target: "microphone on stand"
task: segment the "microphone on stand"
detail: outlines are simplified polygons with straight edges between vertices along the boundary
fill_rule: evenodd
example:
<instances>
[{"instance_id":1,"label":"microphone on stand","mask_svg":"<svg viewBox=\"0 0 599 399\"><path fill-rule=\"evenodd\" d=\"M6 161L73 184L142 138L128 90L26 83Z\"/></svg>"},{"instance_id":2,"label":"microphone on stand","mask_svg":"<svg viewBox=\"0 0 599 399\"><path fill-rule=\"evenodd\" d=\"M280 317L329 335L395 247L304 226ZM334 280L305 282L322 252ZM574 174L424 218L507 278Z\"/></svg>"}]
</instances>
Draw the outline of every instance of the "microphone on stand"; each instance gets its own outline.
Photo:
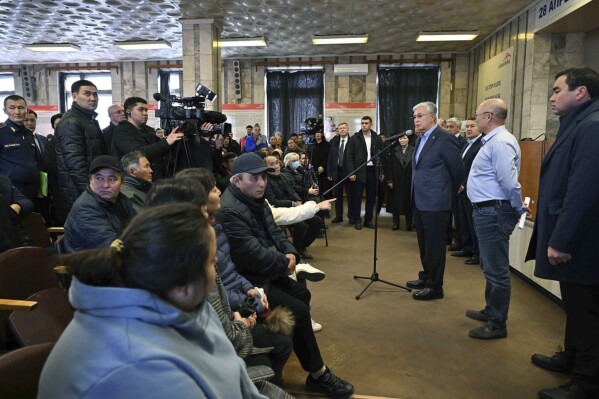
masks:
<instances>
[{"instance_id":1,"label":"microphone on stand","mask_svg":"<svg viewBox=\"0 0 599 399\"><path fill-rule=\"evenodd\" d=\"M386 138L386 141L393 140L394 140L404 135L409 136L410 136L414 133L413 132L412 130L407 130L405 131L400 133Z\"/></svg>"}]
</instances>

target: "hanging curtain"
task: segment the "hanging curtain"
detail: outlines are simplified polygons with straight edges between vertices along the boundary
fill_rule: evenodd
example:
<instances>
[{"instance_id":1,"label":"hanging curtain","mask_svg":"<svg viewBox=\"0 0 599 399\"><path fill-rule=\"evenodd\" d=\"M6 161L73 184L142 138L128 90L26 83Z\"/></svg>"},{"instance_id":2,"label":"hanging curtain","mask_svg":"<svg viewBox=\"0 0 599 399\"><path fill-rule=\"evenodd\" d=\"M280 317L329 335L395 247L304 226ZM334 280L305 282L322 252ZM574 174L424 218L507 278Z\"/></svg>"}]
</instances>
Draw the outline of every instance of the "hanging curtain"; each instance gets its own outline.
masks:
<instances>
[{"instance_id":1,"label":"hanging curtain","mask_svg":"<svg viewBox=\"0 0 599 399\"><path fill-rule=\"evenodd\" d=\"M285 141L291 133L299 133L304 124L305 119L323 115L324 105L324 70L316 71L267 71L266 81L267 85L266 93L267 99L268 131L269 136L282 131Z\"/></svg>"},{"instance_id":2,"label":"hanging curtain","mask_svg":"<svg viewBox=\"0 0 599 399\"><path fill-rule=\"evenodd\" d=\"M412 115L412 107L420 102L429 101L437 104L438 92L438 78L439 70L437 66L429 67L412 67L406 68L391 67L378 68L378 99L380 132L389 136L409 129L414 130Z\"/></svg>"}]
</instances>

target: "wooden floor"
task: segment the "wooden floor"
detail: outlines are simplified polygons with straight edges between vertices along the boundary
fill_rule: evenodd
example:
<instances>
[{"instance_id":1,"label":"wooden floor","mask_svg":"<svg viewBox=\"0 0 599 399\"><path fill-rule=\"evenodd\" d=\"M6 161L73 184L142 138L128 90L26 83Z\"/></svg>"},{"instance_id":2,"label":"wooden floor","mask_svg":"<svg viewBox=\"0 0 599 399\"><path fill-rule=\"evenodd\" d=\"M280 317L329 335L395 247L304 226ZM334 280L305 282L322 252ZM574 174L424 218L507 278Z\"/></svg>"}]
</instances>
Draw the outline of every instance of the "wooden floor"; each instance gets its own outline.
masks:
<instances>
[{"instance_id":1,"label":"wooden floor","mask_svg":"<svg viewBox=\"0 0 599 399\"><path fill-rule=\"evenodd\" d=\"M550 353L563 342L564 314L560 307L516 276L512 275L512 294L508 325L508 338L488 341L475 340L468 337L468 331L482 324L465 317L465 310L484 308L484 279L480 267L465 265L462 258L447 257L444 291L445 299L428 302L414 301L408 291L378 282L374 283L359 300L354 299L370 280L354 280L354 275L371 277L373 269L374 229L356 230L346 222L332 225L327 219L329 247L325 247L324 239L318 239L309 249L314 258L310 263L326 272L327 276L322 282L308 284L312 294L312 316L324 326L317 336L323 359L338 375L355 385L356 391L354 398L366 397L435 399L500 398L536 398L538 389L555 387L569 381L568 376L539 369L530 362L532 353ZM415 232L406 232L402 221L402 231L391 231L391 216L383 211L379 220L377 269L380 278L401 285L417 277L420 266ZM304 389L306 375L293 354L284 372L285 388L300 398L311 398Z\"/></svg>"}]
</instances>

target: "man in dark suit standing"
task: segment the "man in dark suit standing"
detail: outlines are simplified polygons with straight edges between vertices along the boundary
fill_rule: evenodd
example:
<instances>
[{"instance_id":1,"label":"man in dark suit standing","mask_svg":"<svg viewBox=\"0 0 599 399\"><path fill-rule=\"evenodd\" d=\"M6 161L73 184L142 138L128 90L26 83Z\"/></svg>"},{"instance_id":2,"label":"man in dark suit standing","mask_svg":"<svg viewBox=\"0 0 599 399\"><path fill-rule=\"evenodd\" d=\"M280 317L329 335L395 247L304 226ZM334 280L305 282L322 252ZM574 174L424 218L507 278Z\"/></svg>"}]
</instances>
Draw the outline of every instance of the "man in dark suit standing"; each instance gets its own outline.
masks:
<instances>
[{"instance_id":1,"label":"man in dark suit standing","mask_svg":"<svg viewBox=\"0 0 599 399\"><path fill-rule=\"evenodd\" d=\"M331 141L329 147L329 154L327 162L327 179L336 184L347 176L348 171L347 166L347 147L349 138L348 131L348 124L343 122L338 125L337 134ZM334 189L334 195L336 199L335 204L335 217L331 223L341 223L343 220L343 194L344 188L347 198L349 223L354 224L356 219L352 213L353 211L351 200L350 185L350 181L346 180Z\"/></svg>"},{"instance_id":2,"label":"man in dark suit standing","mask_svg":"<svg viewBox=\"0 0 599 399\"><path fill-rule=\"evenodd\" d=\"M560 125L555 142L544 158L541 166L536 220L526 260L536 259L535 276L560 282L560 288L566 317L565 350L551 357L537 354L532 356L532 362L543 368L571 374L572 382L555 389L544 389L539 392L539 398L599 398L599 268L596 263L599 258L599 174L599 141L596 136L599 126L599 74L590 68L571 68L557 74L550 102L552 112L560 117Z\"/></svg>"},{"instance_id":3,"label":"man in dark suit standing","mask_svg":"<svg viewBox=\"0 0 599 399\"><path fill-rule=\"evenodd\" d=\"M458 193L454 192L452 199L452 207L449 220L447 227L447 242L449 251L456 251L461 253L463 243L460 242L460 237L463 233L459 231L463 221L460 220L460 215L458 201ZM445 123L446 127L445 128L455 139L458 146L458 152L461 154L467 146L467 141L460 133L462 123L461 120L455 117L452 117L447 119ZM460 256L470 256L461 254Z\"/></svg>"},{"instance_id":4,"label":"man in dark suit standing","mask_svg":"<svg viewBox=\"0 0 599 399\"><path fill-rule=\"evenodd\" d=\"M445 245L447 237L446 230L452 203L451 198L458 189L463 178L464 170L455 139L449 133L438 126L436 117L437 107L433 102L422 102L413 107L413 114L415 130L419 137L416 142L412 167L414 216L423 271L420 272L417 280L407 282L408 288L421 289L413 293L413 298L417 300L430 300L443 298L443 281L446 253Z\"/></svg>"},{"instance_id":5,"label":"man in dark suit standing","mask_svg":"<svg viewBox=\"0 0 599 399\"><path fill-rule=\"evenodd\" d=\"M355 133L350 139L347 146L347 169L349 174L368 160L366 167L362 168L349 177L351 189L352 214L354 218L355 225L355 229L360 230L363 228L360 220L362 196L365 188L366 192L366 197L364 221L363 227L374 228L372 221L375 202L375 198L378 182L374 162L378 162L378 159L371 160L371 157L378 152L382 148L382 144L376 132L371 130L372 124L372 119L368 116L364 116L361 120L361 130Z\"/></svg>"},{"instance_id":6,"label":"man in dark suit standing","mask_svg":"<svg viewBox=\"0 0 599 399\"><path fill-rule=\"evenodd\" d=\"M478 246L478 241L474 227L472 214L473 208L466 191L468 176L474 159L478 153L481 146L481 134L473 116L466 121L466 129L467 145L463 150L461 154L464 165L465 173L464 178L458 192L458 211L459 215L456 220L461 224L456 228L459 235L457 239L460 244L461 250L451 253L451 256L459 256L457 257L469 256L464 263L471 265L480 264L480 260Z\"/></svg>"}]
</instances>

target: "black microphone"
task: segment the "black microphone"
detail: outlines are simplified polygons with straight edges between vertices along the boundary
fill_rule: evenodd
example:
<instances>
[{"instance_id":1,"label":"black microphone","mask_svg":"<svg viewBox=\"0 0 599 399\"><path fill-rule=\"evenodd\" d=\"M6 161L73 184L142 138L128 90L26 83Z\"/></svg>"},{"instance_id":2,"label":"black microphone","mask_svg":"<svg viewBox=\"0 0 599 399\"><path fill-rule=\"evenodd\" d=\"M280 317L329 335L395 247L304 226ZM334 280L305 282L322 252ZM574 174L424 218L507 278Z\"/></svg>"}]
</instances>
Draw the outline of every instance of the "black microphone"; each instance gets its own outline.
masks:
<instances>
[{"instance_id":1,"label":"black microphone","mask_svg":"<svg viewBox=\"0 0 599 399\"><path fill-rule=\"evenodd\" d=\"M386 141L393 140L398 138L404 135L409 136L410 136L414 133L413 132L412 130L407 130L403 132L386 138Z\"/></svg>"},{"instance_id":2,"label":"black microphone","mask_svg":"<svg viewBox=\"0 0 599 399\"><path fill-rule=\"evenodd\" d=\"M166 98L159 93L155 93L154 92L153 97L156 101L166 101Z\"/></svg>"},{"instance_id":3,"label":"black microphone","mask_svg":"<svg viewBox=\"0 0 599 399\"><path fill-rule=\"evenodd\" d=\"M218 124L223 123L227 120L227 116L219 112L215 111L204 111L203 113L203 117L204 121L213 124Z\"/></svg>"}]
</instances>

